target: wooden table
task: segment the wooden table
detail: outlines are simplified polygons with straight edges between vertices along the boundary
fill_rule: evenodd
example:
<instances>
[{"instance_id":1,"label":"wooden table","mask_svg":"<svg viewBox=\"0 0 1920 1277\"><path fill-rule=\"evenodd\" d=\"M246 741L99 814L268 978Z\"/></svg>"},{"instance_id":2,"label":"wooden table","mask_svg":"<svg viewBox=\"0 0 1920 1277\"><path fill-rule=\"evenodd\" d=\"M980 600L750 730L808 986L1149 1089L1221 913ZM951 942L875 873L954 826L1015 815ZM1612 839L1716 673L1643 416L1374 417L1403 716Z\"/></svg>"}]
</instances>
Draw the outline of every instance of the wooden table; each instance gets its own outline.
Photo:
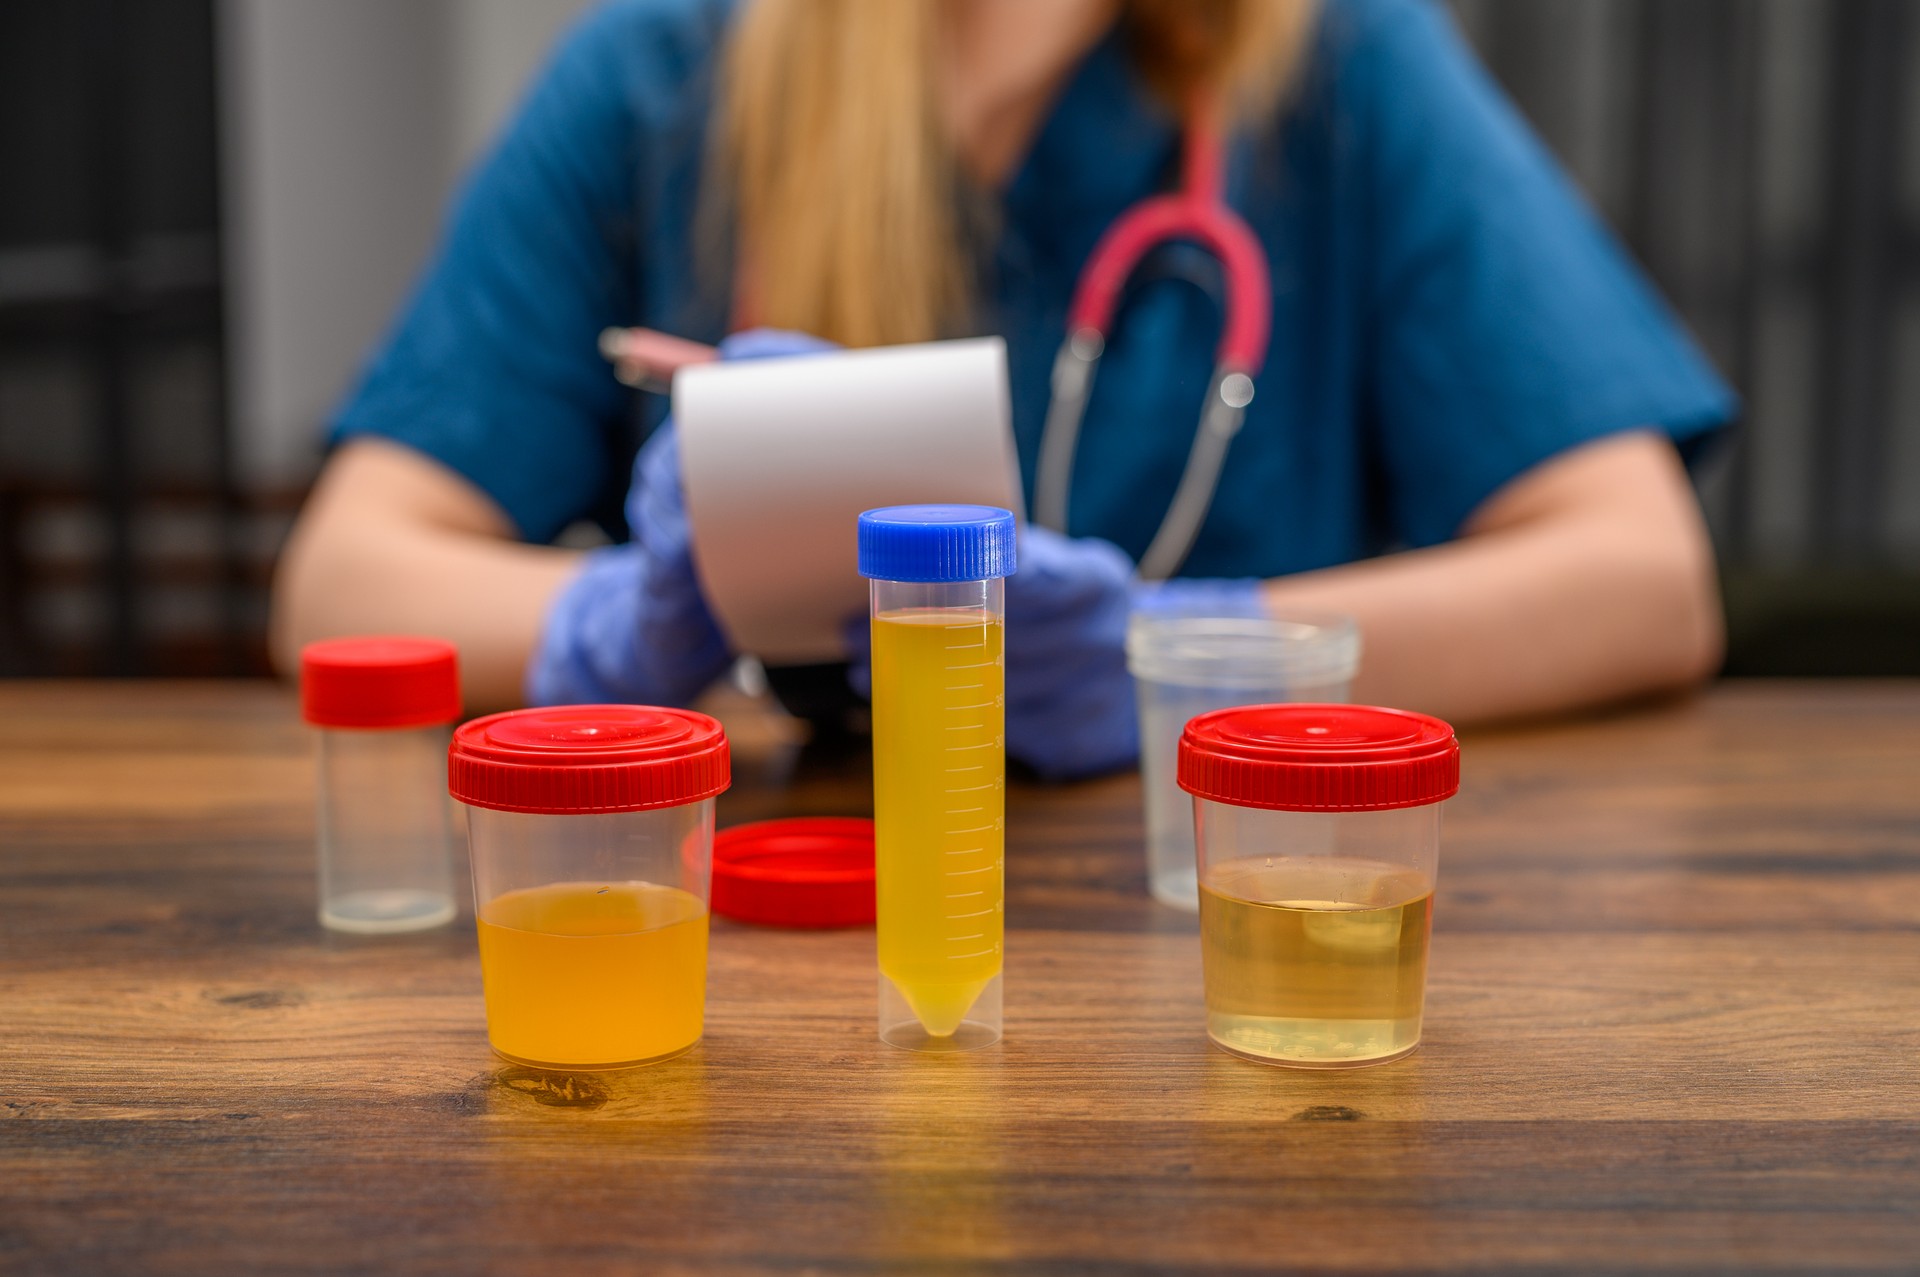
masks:
<instances>
[{"instance_id":1,"label":"wooden table","mask_svg":"<svg viewBox=\"0 0 1920 1277\"><path fill-rule=\"evenodd\" d=\"M1292 1266L1311 1271L1920 1271L1920 684L1724 685L1697 701L1559 726L1468 737L1463 791L1448 812L1424 1049L1393 1066L1330 1075L1257 1067L1210 1049L1203 1037L1194 922L1145 899L1137 781L1129 778L1010 795L1007 1041L975 1057L918 1057L876 1043L871 933L800 934L717 924L705 1044L678 1061L622 1075L546 1075L504 1066L487 1052L471 926L377 942L326 935L314 923L310 748L285 692L265 685L0 685L0 1272L398 1272L579 1271L1197 1273ZM721 819L863 809L858 764L798 758L762 720L738 717L742 775Z\"/></svg>"}]
</instances>

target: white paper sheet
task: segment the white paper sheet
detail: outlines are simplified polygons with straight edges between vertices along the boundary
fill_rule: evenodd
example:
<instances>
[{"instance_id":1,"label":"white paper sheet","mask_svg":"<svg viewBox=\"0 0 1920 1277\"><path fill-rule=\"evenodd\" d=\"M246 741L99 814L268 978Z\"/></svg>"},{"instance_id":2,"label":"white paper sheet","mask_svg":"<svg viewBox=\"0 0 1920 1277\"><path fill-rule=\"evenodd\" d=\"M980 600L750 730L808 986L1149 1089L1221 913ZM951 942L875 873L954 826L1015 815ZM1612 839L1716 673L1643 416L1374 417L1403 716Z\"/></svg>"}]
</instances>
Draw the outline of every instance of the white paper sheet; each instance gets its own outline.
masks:
<instances>
[{"instance_id":1,"label":"white paper sheet","mask_svg":"<svg viewBox=\"0 0 1920 1277\"><path fill-rule=\"evenodd\" d=\"M680 433L681 467L697 569L715 615L738 649L776 665L836 660L844 655L841 627L867 609L866 586L857 574L856 521L861 510L887 505L929 502L970 502L1020 510L1017 461L1011 431L1005 345L998 337L682 368L673 379L673 409Z\"/></svg>"}]
</instances>

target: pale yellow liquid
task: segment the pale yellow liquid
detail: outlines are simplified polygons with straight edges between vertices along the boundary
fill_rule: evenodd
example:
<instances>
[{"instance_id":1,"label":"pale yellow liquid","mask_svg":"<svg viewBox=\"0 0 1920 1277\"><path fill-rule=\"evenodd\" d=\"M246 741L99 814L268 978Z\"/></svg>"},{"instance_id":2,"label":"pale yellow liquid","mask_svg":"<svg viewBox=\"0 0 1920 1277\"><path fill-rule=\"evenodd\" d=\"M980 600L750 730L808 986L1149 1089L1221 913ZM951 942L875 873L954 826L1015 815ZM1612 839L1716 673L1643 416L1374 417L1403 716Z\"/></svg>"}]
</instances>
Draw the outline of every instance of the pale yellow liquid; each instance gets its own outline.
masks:
<instances>
[{"instance_id":1,"label":"pale yellow liquid","mask_svg":"<svg viewBox=\"0 0 1920 1277\"><path fill-rule=\"evenodd\" d=\"M927 1033L939 1039L953 1035L983 990L1001 972L1003 947L1004 688L1001 661L1004 624L982 610L930 609L881 613L872 625L872 654L878 956L881 971L904 996Z\"/></svg>"},{"instance_id":2,"label":"pale yellow liquid","mask_svg":"<svg viewBox=\"0 0 1920 1277\"><path fill-rule=\"evenodd\" d=\"M708 925L707 907L698 897L677 888L632 881L608 883L560 883L505 893L484 905L477 923L489 1038L497 1052L522 1064L606 1069L658 1059L689 1049L702 1035Z\"/></svg>"},{"instance_id":3,"label":"pale yellow liquid","mask_svg":"<svg viewBox=\"0 0 1920 1277\"><path fill-rule=\"evenodd\" d=\"M1432 897L1432 886L1421 874L1381 863L1276 858L1233 861L1210 870L1200 886L1200 917L1209 1035L1228 1050L1257 1059L1309 1067L1336 1067L1381 1062L1412 1052L1420 1038Z\"/></svg>"}]
</instances>

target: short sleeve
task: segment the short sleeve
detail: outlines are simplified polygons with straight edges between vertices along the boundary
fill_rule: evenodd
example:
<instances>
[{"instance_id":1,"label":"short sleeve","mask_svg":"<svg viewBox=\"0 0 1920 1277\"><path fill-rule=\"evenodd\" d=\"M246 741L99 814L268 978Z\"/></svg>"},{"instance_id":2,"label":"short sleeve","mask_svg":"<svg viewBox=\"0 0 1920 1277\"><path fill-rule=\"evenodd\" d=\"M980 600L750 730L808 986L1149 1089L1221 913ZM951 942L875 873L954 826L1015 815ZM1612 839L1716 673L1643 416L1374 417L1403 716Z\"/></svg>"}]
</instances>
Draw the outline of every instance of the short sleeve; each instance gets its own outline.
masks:
<instances>
[{"instance_id":1,"label":"short sleeve","mask_svg":"<svg viewBox=\"0 0 1920 1277\"><path fill-rule=\"evenodd\" d=\"M544 541L593 508L608 472L607 431L629 401L597 353L597 333L631 313L636 283L633 238L636 128L612 10L600 10L566 37L490 155L482 162L455 203L441 246L394 328L331 426L334 440L370 435L394 439L440 461L491 495L529 540Z\"/></svg>"},{"instance_id":2,"label":"short sleeve","mask_svg":"<svg viewBox=\"0 0 1920 1277\"><path fill-rule=\"evenodd\" d=\"M1725 424L1736 402L1648 282L1472 55L1444 13L1428 0L1371 0L1330 7L1326 39L1348 45L1336 54L1339 113L1347 122L1365 245L1365 354L1370 426L1378 432L1390 535L1411 546L1448 540L1494 490L1556 453L1611 433L1650 426L1687 445Z\"/></svg>"}]
</instances>

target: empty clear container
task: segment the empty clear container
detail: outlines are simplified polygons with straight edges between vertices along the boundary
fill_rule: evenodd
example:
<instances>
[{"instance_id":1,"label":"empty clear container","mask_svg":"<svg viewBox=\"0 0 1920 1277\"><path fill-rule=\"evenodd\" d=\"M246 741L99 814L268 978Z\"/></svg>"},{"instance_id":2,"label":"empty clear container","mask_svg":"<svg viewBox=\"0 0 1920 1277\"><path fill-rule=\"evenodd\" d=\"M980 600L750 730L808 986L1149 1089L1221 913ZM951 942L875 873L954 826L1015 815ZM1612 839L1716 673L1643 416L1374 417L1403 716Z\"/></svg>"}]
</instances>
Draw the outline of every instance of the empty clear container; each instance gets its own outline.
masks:
<instances>
[{"instance_id":1,"label":"empty clear container","mask_svg":"<svg viewBox=\"0 0 1920 1277\"><path fill-rule=\"evenodd\" d=\"M1190 911L1198 907L1196 864L1190 804L1176 778L1176 753L1183 729L1195 715L1232 706L1285 702L1344 702L1359 662L1360 638L1356 625L1346 617L1305 614L1219 616L1151 606L1130 618L1126 649L1138 701L1149 884L1152 894L1163 903Z\"/></svg>"},{"instance_id":2,"label":"empty clear container","mask_svg":"<svg viewBox=\"0 0 1920 1277\"><path fill-rule=\"evenodd\" d=\"M315 642L302 650L301 691L303 718L318 729L317 854L320 923L333 930L365 934L406 932L442 925L454 918L453 869L453 811L445 793L446 750L461 705L456 648L440 640L406 637L360 637Z\"/></svg>"},{"instance_id":3,"label":"empty clear container","mask_svg":"<svg viewBox=\"0 0 1920 1277\"><path fill-rule=\"evenodd\" d=\"M1308 1068L1335 1068L1384 1063L1411 1053L1420 1042L1433 896L1439 850L1440 804L1458 789L1459 749L1449 725L1428 716L1364 705L1277 705L1225 709L1197 717L1187 726L1178 748L1178 782L1192 797L1200 876L1199 907L1208 1035L1222 1049L1260 1062Z\"/></svg>"},{"instance_id":4,"label":"empty clear container","mask_svg":"<svg viewBox=\"0 0 1920 1277\"><path fill-rule=\"evenodd\" d=\"M538 1067L601 1070L658 1062L690 1049L703 1035L714 799L730 782L727 738L715 719L690 711L627 705L587 705L517 711L474 720L457 730L448 758L447 789L469 807L468 827L488 1037L495 1052L511 1061Z\"/></svg>"}]
</instances>

